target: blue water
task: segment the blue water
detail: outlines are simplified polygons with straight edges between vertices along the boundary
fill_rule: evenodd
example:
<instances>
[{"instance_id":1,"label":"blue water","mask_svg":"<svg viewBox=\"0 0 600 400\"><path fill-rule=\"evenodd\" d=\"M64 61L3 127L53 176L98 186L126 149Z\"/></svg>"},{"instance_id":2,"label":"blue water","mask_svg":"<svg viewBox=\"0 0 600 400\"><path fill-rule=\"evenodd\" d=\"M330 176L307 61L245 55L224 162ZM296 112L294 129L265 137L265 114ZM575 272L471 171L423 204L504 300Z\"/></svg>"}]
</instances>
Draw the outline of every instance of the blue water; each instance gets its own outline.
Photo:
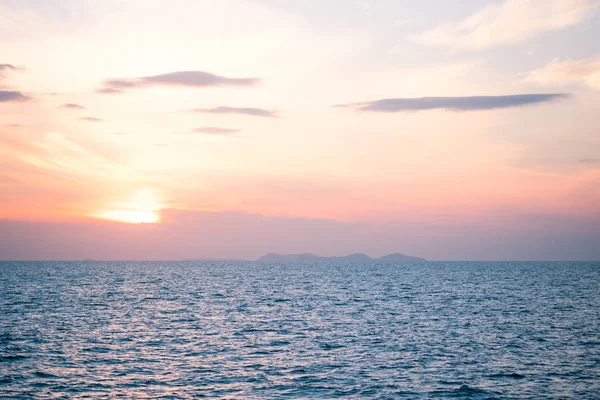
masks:
<instances>
[{"instance_id":1,"label":"blue water","mask_svg":"<svg viewBox=\"0 0 600 400\"><path fill-rule=\"evenodd\" d=\"M421 265L262 265L253 263L141 262L1 262L0 267L0 398L364 398L522 399L561 398L600 399L600 263L429 263Z\"/></svg>"}]
</instances>

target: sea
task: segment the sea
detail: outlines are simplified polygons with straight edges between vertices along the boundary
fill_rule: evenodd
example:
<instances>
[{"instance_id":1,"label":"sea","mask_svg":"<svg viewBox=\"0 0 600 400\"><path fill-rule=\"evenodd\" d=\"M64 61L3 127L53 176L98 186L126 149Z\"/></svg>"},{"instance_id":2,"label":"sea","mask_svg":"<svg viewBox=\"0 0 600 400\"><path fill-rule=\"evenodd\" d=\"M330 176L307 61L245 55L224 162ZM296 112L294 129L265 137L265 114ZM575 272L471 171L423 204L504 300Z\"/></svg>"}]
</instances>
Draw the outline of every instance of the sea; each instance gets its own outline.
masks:
<instances>
[{"instance_id":1,"label":"sea","mask_svg":"<svg viewBox=\"0 0 600 400\"><path fill-rule=\"evenodd\" d=\"M262 264L255 262L0 262L0 399L204 399L600 399L600 263L566 262L433 262L418 264Z\"/></svg>"}]
</instances>

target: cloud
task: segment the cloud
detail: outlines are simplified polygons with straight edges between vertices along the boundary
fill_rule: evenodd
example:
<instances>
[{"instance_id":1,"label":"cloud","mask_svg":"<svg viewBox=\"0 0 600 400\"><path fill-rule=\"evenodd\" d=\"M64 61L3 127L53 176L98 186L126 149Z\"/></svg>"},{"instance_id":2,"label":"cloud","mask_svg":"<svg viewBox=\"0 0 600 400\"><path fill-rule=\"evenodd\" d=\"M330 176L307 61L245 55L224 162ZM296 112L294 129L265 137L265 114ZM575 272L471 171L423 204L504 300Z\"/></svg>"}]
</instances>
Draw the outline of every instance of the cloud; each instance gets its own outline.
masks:
<instances>
[{"instance_id":1,"label":"cloud","mask_svg":"<svg viewBox=\"0 0 600 400\"><path fill-rule=\"evenodd\" d=\"M13 71L18 69L14 66L10 64L0 64L0 78L4 78L5 76L5 71Z\"/></svg>"},{"instance_id":2,"label":"cloud","mask_svg":"<svg viewBox=\"0 0 600 400\"><path fill-rule=\"evenodd\" d=\"M101 88L99 89L98 89L94 92L101 94L121 94L125 92L123 91L118 89L110 88Z\"/></svg>"},{"instance_id":3,"label":"cloud","mask_svg":"<svg viewBox=\"0 0 600 400\"><path fill-rule=\"evenodd\" d=\"M575 82L584 84L596 90L600 90L600 56L579 60L564 60L566 61L555 60L543 67L523 74L523 81L526 82L545 85L561 85Z\"/></svg>"},{"instance_id":4,"label":"cloud","mask_svg":"<svg viewBox=\"0 0 600 400\"><path fill-rule=\"evenodd\" d=\"M141 86L141 82L136 82L135 79L131 80L117 79L110 79L112 80L107 80L103 83L109 88L117 89L118 90L128 88L133 88ZM140 78L135 78L138 79Z\"/></svg>"},{"instance_id":5,"label":"cloud","mask_svg":"<svg viewBox=\"0 0 600 400\"><path fill-rule=\"evenodd\" d=\"M587 165L600 166L600 158L582 158L577 160L578 163Z\"/></svg>"},{"instance_id":6,"label":"cloud","mask_svg":"<svg viewBox=\"0 0 600 400\"><path fill-rule=\"evenodd\" d=\"M113 132L114 135L127 135L127 133L125 132Z\"/></svg>"},{"instance_id":7,"label":"cloud","mask_svg":"<svg viewBox=\"0 0 600 400\"><path fill-rule=\"evenodd\" d=\"M102 122L103 120L99 118L91 117L83 117L78 119L82 121L95 122Z\"/></svg>"},{"instance_id":8,"label":"cloud","mask_svg":"<svg viewBox=\"0 0 600 400\"><path fill-rule=\"evenodd\" d=\"M28 96L18 91L14 91L0 90L0 103L3 102L22 102L31 100L31 97Z\"/></svg>"},{"instance_id":9,"label":"cloud","mask_svg":"<svg viewBox=\"0 0 600 400\"><path fill-rule=\"evenodd\" d=\"M18 128L23 126L20 124L9 124L7 125L5 126L7 127L14 128Z\"/></svg>"},{"instance_id":10,"label":"cloud","mask_svg":"<svg viewBox=\"0 0 600 400\"><path fill-rule=\"evenodd\" d=\"M6 72L11 71L22 71L25 69L22 67L18 67L11 64L0 64L0 78L5 78L6 76Z\"/></svg>"},{"instance_id":11,"label":"cloud","mask_svg":"<svg viewBox=\"0 0 600 400\"><path fill-rule=\"evenodd\" d=\"M216 127L201 127L197 128L194 128L187 132L183 132L186 134L202 134L223 135L228 135L240 132L240 129L235 129Z\"/></svg>"},{"instance_id":12,"label":"cloud","mask_svg":"<svg viewBox=\"0 0 600 400\"><path fill-rule=\"evenodd\" d=\"M252 116L263 117L277 118L279 116L273 111L267 110L259 108L243 108L233 107L222 106L214 108L198 108L189 110L188 112L198 113L219 114L239 114Z\"/></svg>"},{"instance_id":13,"label":"cloud","mask_svg":"<svg viewBox=\"0 0 600 400\"><path fill-rule=\"evenodd\" d=\"M61 106L62 108L71 109L85 109L85 107L80 105L71 103L68 103Z\"/></svg>"},{"instance_id":14,"label":"cloud","mask_svg":"<svg viewBox=\"0 0 600 400\"><path fill-rule=\"evenodd\" d=\"M202 71L180 71L164 74L133 78L111 79L105 81L103 87L97 90L98 93L113 94L123 93L126 89L160 86L191 87L219 87L223 86L238 87L253 86L258 84L260 80L256 78L229 78Z\"/></svg>"},{"instance_id":15,"label":"cloud","mask_svg":"<svg viewBox=\"0 0 600 400\"><path fill-rule=\"evenodd\" d=\"M568 97L568 94L556 93L549 94L531 94L496 96L441 97L405 98L392 98L360 103L355 103L338 105L335 107L352 107L359 111L365 111L384 112L388 113L427 110L442 109L454 111L469 111L497 109L515 107L548 102L561 99Z\"/></svg>"},{"instance_id":16,"label":"cloud","mask_svg":"<svg viewBox=\"0 0 600 400\"><path fill-rule=\"evenodd\" d=\"M255 78L228 78L201 71L182 71L171 73L158 75L142 78L143 81L149 84L155 84L175 86L190 86L195 87L218 86L252 86L260 82Z\"/></svg>"},{"instance_id":17,"label":"cloud","mask_svg":"<svg viewBox=\"0 0 600 400\"><path fill-rule=\"evenodd\" d=\"M26 95L19 91L9 90L0 90L0 102L20 102L27 101L31 100L31 97ZM24 69L10 64L0 64L0 79L6 78L6 71L20 71ZM3 89L7 89L5 85Z\"/></svg>"},{"instance_id":18,"label":"cloud","mask_svg":"<svg viewBox=\"0 0 600 400\"><path fill-rule=\"evenodd\" d=\"M483 8L461 21L440 25L429 31L410 38L414 42L429 46L449 47L458 50L480 50L497 46L515 44L530 38L540 33L562 29L576 25L592 15L598 9L599 3L594 0L506 0L500 3L493 3Z\"/></svg>"}]
</instances>

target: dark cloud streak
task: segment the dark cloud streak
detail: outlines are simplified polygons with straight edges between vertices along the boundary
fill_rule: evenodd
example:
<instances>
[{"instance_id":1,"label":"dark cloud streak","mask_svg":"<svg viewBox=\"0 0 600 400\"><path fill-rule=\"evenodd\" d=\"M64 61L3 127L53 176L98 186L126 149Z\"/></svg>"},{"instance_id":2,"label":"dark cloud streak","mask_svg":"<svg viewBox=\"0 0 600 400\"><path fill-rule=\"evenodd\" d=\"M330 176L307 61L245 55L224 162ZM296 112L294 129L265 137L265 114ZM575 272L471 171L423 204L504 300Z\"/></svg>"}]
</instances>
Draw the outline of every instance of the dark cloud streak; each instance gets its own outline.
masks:
<instances>
[{"instance_id":1,"label":"dark cloud streak","mask_svg":"<svg viewBox=\"0 0 600 400\"><path fill-rule=\"evenodd\" d=\"M11 64L0 64L0 78L5 78L6 76L6 74L5 73L9 71L23 71L24 69L25 68L15 66Z\"/></svg>"},{"instance_id":2,"label":"dark cloud streak","mask_svg":"<svg viewBox=\"0 0 600 400\"><path fill-rule=\"evenodd\" d=\"M28 101L32 99L31 97L19 91L13 90L0 90L0 102L21 102ZM11 64L5 64L0 64L0 79L6 78L5 72L10 71L21 71L25 68L15 66ZM6 87L3 88L6 89Z\"/></svg>"},{"instance_id":3,"label":"dark cloud streak","mask_svg":"<svg viewBox=\"0 0 600 400\"><path fill-rule=\"evenodd\" d=\"M201 71L180 71L182 72L177 72L158 75L142 78L142 81L147 84L157 84L173 86L188 86L197 87L220 86L253 86L259 83L259 79L255 78L228 78Z\"/></svg>"},{"instance_id":4,"label":"dark cloud streak","mask_svg":"<svg viewBox=\"0 0 600 400\"><path fill-rule=\"evenodd\" d=\"M85 107L80 105L71 103L68 103L61 106L62 108L71 109L85 109Z\"/></svg>"},{"instance_id":5,"label":"dark cloud streak","mask_svg":"<svg viewBox=\"0 0 600 400\"><path fill-rule=\"evenodd\" d=\"M337 107L349 107L354 108L358 111L365 111L389 113L441 109L453 111L467 111L488 110L517 107L549 102L568 98L569 94L557 93L551 93L549 94L530 94L495 96L440 97L404 98L394 98L358 103L337 105Z\"/></svg>"},{"instance_id":6,"label":"dark cloud streak","mask_svg":"<svg viewBox=\"0 0 600 400\"><path fill-rule=\"evenodd\" d=\"M112 88L101 88L96 90L96 93L103 94L120 94L124 93L123 91L118 89Z\"/></svg>"},{"instance_id":7,"label":"dark cloud streak","mask_svg":"<svg viewBox=\"0 0 600 400\"><path fill-rule=\"evenodd\" d=\"M188 112L196 113L219 114L239 114L259 117L278 118L275 112L259 108L243 108L233 107L221 106L214 108L199 108L188 110Z\"/></svg>"},{"instance_id":8,"label":"dark cloud streak","mask_svg":"<svg viewBox=\"0 0 600 400\"><path fill-rule=\"evenodd\" d=\"M179 71L175 72L144 77L108 79L104 82L104 86L95 91L98 93L111 94L117 94L122 93L127 89L161 86L190 87L221 87L225 86L234 87L247 87L254 86L261 82L259 78L230 78L202 71Z\"/></svg>"},{"instance_id":9,"label":"dark cloud streak","mask_svg":"<svg viewBox=\"0 0 600 400\"><path fill-rule=\"evenodd\" d=\"M31 100L31 97L28 96L18 91L14 91L0 90L0 102L23 102Z\"/></svg>"}]
</instances>

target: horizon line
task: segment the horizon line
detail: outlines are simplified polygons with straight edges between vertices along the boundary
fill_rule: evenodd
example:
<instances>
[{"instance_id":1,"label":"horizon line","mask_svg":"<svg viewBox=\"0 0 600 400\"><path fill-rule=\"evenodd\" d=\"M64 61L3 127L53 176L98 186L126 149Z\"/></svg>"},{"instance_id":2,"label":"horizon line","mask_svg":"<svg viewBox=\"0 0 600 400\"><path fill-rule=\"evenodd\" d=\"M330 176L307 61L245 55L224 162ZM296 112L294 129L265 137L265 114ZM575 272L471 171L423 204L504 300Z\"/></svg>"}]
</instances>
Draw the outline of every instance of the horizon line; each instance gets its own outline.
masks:
<instances>
[{"instance_id":1,"label":"horizon line","mask_svg":"<svg viewBox=\"0 0 600 400\"><path fill-rule=\"evenodd\" d=\"M208 258L206 259L33 259L0 259L0 263L7 262L240 262L253 263L276 264L278 263L260 262L260 260L216 258L212 259ZM600 259L596 260L579 259L569 260L487 260L483 259L479 260L475 259L471 260L449 260L437 259L435 260L425 259L425 262L447 262L451 263L462 262L486 262L490 263L511 262L523 262L527 263L540 262L548 262L553 263L572 262L600 263ZM373 259L373 261L381 261L377 259ZM403 262L395 262L401 264ZM394 262L386 262L389 263L394 263Z\"/></svg>"}]
</instances>

